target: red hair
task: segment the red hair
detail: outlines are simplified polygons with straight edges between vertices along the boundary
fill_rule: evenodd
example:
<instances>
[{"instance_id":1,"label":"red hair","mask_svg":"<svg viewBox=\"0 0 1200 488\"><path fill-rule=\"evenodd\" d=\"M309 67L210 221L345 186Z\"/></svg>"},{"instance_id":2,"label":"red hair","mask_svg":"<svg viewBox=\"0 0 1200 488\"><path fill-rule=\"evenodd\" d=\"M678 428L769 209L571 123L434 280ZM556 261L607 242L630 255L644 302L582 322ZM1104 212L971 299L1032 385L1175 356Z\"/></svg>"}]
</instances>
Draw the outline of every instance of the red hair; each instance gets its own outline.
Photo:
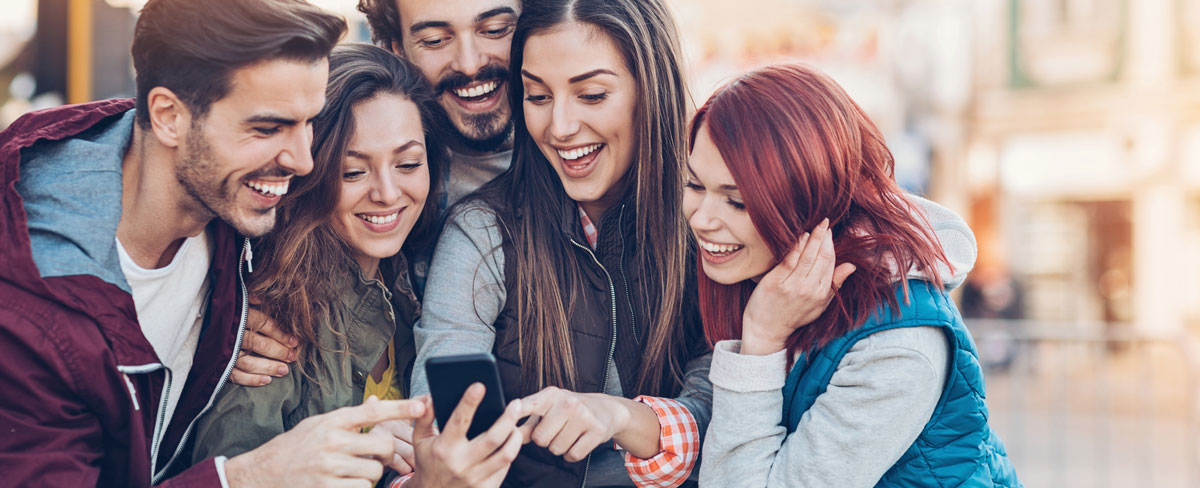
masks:
<instances>
[{"instance_id":1,"label":"red hair","mask_svg":"<svg viewBox=\"0 0 1200 488\"><path fill-rule=\"evenodd\" d=\"M739 188L750 219L777 262L793 247L803 233L816 227L825 217L830 219L838 262L851 262L858 268L839 289L829 307L813 322L794 331L788 340L789 358L799 351L810 352L862 325L880 304L898 305L894 287L910 268L929 270L934 286L943 286L936 274L936 263L949 264L929 225L894 179L893 158L879 130L856 103L832 79L810 67L799 65L777 65L753 71L723 87L698 110L690 128L692 147L701 128L707 131ZM720 340L740 338L744 310L755 283L750 280L730 285L717 284L703 273L702 259L698 259L700 308L707 340L712 344Z\"/></svg>"}]
</instances>

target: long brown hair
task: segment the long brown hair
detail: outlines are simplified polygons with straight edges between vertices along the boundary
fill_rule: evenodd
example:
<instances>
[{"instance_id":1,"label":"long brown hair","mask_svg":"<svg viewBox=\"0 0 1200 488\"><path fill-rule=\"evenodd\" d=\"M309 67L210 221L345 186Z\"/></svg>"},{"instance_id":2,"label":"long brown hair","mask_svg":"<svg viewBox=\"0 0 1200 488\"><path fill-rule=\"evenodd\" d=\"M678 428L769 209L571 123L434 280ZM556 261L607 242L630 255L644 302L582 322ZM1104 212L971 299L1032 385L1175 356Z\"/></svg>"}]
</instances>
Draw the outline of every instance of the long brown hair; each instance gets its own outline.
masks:
<instances>
[{"instance_id":1,"label":"long brown hair","mask_svg":"<svg viewBox=\"0 0 1200 488\"><path fill-rule=\"evenodd\" d=\"M567 22L576 21L596 28L616 44L637 84L640 96L633 119L636 137L633 169L627 174L636 209L636 248L641 250L639 268L648 276L633 289L643 316L651 319L638 381L629 391L659 395L667 372L680 384L684 351L681 318L689 234L682 216L681 204L686 137L687 106L677 31L671 16L662 0L525 0L512 43L512 77L508 85L512 107L522 107L524 96L520 75L525 41L531 36ZM514 159L510 171L480 191L504 223L501 230L514 247L515 277L508 299L515 300L524 383L526 389L535 390L548 386L575 388L576 375L573 349L567 326L576 300L584 285L581 264L575 260L574 251L561 240L561 203L566 197L560 180L525 128L523 112L515 109Z\"/></svg>"},{"instance_id":2,"label":"long brown hair","mask_svg":"<svg viewBox=\"0 0 1200 488\"><path fill-rule=\"evenodd\" d=\"M330 75L326 93L326 106L313 122L313 170L308 176L296 178L278 206L276 230L253 243L256 269L250 276L249 293L263 302L260 306L267 315L275 319L281 330L297 337L304 352L300 366L306 374L317 363L316 345L320 317L329 311L338 294L347 284L337 278L346 275L346 270L357 268L347 247L331 226L330 217L340 198L342 182L342 163L355 130L353 109L360 104L384 93L408 97L417 106L424 129L431 185L429 201L436 201L446 156L445 147L433 128L435 104L422 74L415 66L378 47L364 44L351 44L337 47L330 58ZM404 246L428 246L434 235L435 207L427 203Z\"/></svg>"},{"instance_id":3,"label":"long brown hair","mask_svg":"<svg viewBox=\"0 0 1200 488\"><path fill-rule=\"evenodd\" d=\"M949 264L929 225L895 181L893 158L880 132L863 111L830 77L803 65L777 65L750 72L717 91L697 113L690 128L692 145L699 131L704 129L713 141L742 194L750 219L777 261L783 257L805 231L816 227L823 218L829 218L839 262L851 262L858 268L843 285L826 311L812 323L795 330L786 343L790 352L811 351L862 325L881 303L896 307L895 283L911 268L933 271L937 263ZM700 303L706 334L710 342L741 337L742 315L755 284L749 280L726 286L707 278L698 259ZM940 288L941 280L932 272L931 281Z\"/></svg>"}]
</instances>

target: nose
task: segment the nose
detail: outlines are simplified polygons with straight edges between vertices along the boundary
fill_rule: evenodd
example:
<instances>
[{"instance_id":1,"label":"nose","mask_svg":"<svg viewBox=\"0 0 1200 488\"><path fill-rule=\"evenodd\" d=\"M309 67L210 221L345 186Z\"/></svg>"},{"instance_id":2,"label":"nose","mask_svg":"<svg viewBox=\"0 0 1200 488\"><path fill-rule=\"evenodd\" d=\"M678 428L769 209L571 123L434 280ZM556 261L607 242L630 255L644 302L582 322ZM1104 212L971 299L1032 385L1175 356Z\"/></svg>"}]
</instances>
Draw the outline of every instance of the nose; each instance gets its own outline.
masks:
<instances>
[{"instance_id":1,"label":"nose","mask_svg":"<svg viewBox=\"0 0 1200 488\"><path fill-rule=\"evenodd\" d=\"M553 105L550 128L551 130L551 136L558 141L569 141L580 129L580 124L578 119L573 112L572 104L567 101L562 101L554 100Z\"/></svg>"},{"instance_id":2,"label":"nose","mask_svg":"<svg viewBox=\"0 0 1200 488\"><path fill-rule=\"evenodd\" d=\"M371 189L369 195L371 201L385 207L391 207L402 197L403 193L399 186L399 182L396 176L390 169L380 172L376 172L372 182Z\"/></svg>"},{"instance_id":3,"label":"nose","mask_svg":"<svg viewBox=\"0 0 1200 488\"><path fill-rule=\"evenodd\" d=\"M468 76L473 77L487 64L487 57L479 48L473 36L466 36L461 38L457 45L458 49L453 63L452 68Z\"/></svg>"},{"instance_id":4,"label":"nose","mask_svg":"<svg viewBox=\"0 0 1200 488\"><path fill-rule=\"evenodd\" d=\"M290 171L297 176L304 176L311 172L314 164L311 153L312 125L306 125L301 129L291 131L286 143L277 158L278 165Z\"/></svg>"},{"instance_id":5,"label":"nose","mask_svg":"<svg viewBox=\"0 0 1200 488\"><path fill-rule=\"evenodd\" d=\"M684 204L684 211L687 216L689 225L694 231L701 232L715 231L719 229L721 225L720 221L712 210L709 204L710 198L696 195L697 196L685 197Z\"/></svg>"}]
</instances>

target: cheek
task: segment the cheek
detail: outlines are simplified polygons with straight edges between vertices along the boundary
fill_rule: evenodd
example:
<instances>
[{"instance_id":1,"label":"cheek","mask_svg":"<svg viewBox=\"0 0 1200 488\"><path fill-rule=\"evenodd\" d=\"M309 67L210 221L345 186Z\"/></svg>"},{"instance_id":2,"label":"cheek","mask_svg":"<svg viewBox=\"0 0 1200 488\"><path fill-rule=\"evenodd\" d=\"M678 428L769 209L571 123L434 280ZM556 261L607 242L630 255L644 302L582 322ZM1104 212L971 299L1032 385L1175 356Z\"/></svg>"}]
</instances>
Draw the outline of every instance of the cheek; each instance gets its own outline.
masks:
<instances>
[{"instance_id":1,"label":"cheek","mask_svg":"<svg viewBox=\"0 0 1200 488\"><path fill-rule=\"evenodd\" d=\"M685 217L688 221L689 227L691 224L690 220L695 213L699 208L701 200L700 196L689 190L685 189L682 201L682 210Z\"/></svg>"}]
</instances>

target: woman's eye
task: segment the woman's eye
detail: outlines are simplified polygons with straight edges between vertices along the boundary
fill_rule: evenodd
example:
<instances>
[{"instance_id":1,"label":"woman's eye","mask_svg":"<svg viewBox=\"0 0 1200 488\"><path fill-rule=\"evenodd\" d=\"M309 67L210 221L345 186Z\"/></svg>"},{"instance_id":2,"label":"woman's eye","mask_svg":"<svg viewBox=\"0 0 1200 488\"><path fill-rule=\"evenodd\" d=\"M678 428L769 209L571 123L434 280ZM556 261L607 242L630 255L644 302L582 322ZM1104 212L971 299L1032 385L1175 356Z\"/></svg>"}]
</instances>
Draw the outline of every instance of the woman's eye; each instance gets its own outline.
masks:
<instances>
[{"instance_id":1,"label":"woman's eye","mask_svg":"<svg viewBox=\"0 0 1200 488\"><path fill-rule=\"evenodd\" d=\"M425 163L417 162L408 162L404 163L401 163L394 166L404 172L410 172L415 170L421 167Z\"/></svg>"},{"instance_id":2,"label":"woman's eye","mask_svg":"<svg viewBox=\"0 0 1200 488\"><path fill-rule=\"evenodd\" d=\"M600 93L596 94L587 94L581 95L581 98L587 102L592 103L597 103L606 99L608 95L607 93Z\"/></svg>"},{"instance_id":3,"label":"woman's eye","mask_svg":"<svg viewBox=\"0 0 1200 488\"><path fill-rule=\"evenodd\" d=\"M545 103L549 100L549 97L545 95L527 95L525 100L536 105L539 105Z\"/></svg>"},{"instance_id":4,"label":"woman's eye","mask_svg":"<svg viewBox=\"0 0 1200 488\"><path fill-rule=\"evenodd\" d=\"M697 183L692 181L687 181L684 186L689 189L695 191L703 191L704 187Z\"/></svg>"},{"instance_id":5,"label":"woman's eye","mask_svg":"<svg viewBox=\"0 0 1200 488\"><path fill-rule=\"evenodd\" d=\"M729 205L736 209L741 210L745 210L745 204L732 199L730 199L727 201Z\"/></svg>"},{"instance_id":6,"label":"woman's eye","mask_svg":"<svg viewBox=\"0 0 1200 488\"><path fill-rule=\"evenodd\" d=\"M353 170L351 171L347 171L343 172L343 179L348 180L354 180L359 178L366 174L365 171L357 170Z\"/></svg>"}]
</instances>

